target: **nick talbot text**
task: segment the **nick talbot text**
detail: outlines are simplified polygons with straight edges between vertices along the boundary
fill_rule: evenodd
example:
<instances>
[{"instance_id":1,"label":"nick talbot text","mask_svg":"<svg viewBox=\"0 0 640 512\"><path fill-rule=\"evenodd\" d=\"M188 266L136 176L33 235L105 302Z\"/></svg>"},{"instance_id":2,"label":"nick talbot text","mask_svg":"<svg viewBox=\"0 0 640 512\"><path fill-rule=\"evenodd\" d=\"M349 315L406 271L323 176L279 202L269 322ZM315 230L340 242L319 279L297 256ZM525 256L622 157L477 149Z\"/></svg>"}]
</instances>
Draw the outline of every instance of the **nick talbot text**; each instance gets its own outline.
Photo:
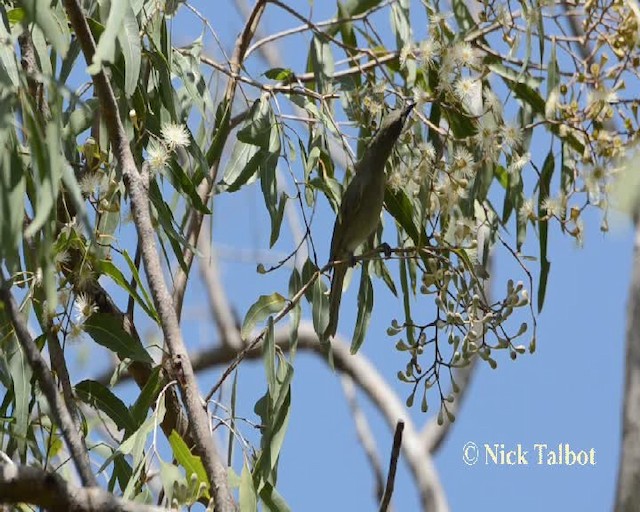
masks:
<instances>
[{"instance_id":1,"label":"nick talbot text","mask_svg":"<svg viewBox=\"0 0 640 512\"><path fill-rule=\"evenodd\" d=\"M544 443L536 443L526 449L520 442L514 446L507 446L503 443L490 444L486 443L483 445L486 465L504 465L508 466L521 465L575 466L596 466L596 453L595 448L577 450L568 443L563 443L551 445Z\"/></svg>"}]
</instances>

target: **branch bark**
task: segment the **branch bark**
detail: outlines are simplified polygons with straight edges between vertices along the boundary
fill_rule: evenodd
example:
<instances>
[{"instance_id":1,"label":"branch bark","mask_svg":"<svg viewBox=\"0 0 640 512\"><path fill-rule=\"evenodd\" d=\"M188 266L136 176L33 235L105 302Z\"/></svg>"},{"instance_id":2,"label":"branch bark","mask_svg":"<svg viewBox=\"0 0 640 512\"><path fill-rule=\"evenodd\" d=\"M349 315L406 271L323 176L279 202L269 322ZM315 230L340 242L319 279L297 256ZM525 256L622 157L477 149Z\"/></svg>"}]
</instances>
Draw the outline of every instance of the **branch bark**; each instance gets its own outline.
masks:
<instances>
[{"instance_id":1,"label":"branch bark","mask_svg":"<svg viewBox=\"0 0 640 512\"><path fill-rule=\"evenodd\" d=\"M125 501L98 487L80 488L71 485L56 473L49 473L39 468L15 465L11 463L0 463L0 503L16 505L20 503L27 503L54 512L66 512L70 511L79 512L161 512L167 509Z\"/></svg>"}]
</instances>

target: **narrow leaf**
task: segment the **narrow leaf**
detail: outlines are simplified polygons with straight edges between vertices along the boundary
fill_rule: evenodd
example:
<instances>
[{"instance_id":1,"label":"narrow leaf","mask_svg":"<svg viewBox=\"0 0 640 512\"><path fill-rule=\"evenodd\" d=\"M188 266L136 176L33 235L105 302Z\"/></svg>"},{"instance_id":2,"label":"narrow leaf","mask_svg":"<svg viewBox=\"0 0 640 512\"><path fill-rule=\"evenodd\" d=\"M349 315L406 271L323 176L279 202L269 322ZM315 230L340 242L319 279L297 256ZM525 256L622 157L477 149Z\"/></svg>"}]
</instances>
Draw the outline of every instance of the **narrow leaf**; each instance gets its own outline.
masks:
<instances>
[{"instance_id":1,"label":"narrow leaf","mask_svg":"<svg viewBox=\"0 0 640 512\"><path fill-rule=\"evenodd\" d=\"M140 342L136 340L128 333L123 329L121 324L117 318L111 315L103 313L97 313L90 316L84 323L84 328L94 340L97 343L118 354L119 358L128 358L137 361L152 363L152 359Z\"/></svg>"},{"instance_id":2,"label":"narrow leaf","mask_svg":"<svg viewBox=\"0 0 640 512\"><path fill-rule=\"evenodd\" d=\"M278 293L274 293L270 295L261 295L257 301L251 306L245 317L241 331L241 335L244 340L248 339L255 325L269 316L281 310L286 302L286 299Z\"/></svg>"},{"instance_id":3,"label":"narrow leaf","mask_svg":"<svg viewBox=\"0 0 640 512\"><path fill-rule=\"evenodd\" d=\"M132 432L135 428L135 423L128 409L123 402L106 387L98 382L93 380L83 380L73 388L81 400L91 406L105 413L116 425L119 430L126 429Z\"/></svg>"}]
</instances>

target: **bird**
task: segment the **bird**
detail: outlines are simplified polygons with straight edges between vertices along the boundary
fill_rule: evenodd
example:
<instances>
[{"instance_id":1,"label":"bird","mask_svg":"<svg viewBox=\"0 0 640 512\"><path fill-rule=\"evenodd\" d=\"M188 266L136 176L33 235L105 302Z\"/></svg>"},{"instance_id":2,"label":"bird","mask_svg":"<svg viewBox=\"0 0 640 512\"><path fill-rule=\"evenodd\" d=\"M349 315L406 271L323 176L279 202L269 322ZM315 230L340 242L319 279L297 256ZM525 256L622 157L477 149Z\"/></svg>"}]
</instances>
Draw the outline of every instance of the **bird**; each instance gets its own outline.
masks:
<instances>
[{"instance_id":1,"label":"bird","mask_svg":"<svg viewBox=\"0 0 640 512\"><path fill-rule=\"evenodd\" d=\"M344 193L334 226L330 251L330 262L340 262L334 264L329 297L329 321L323 336L324 340L334 337L336 333L344 278L355 251L377 228L382 210L386 183L385 165L401 133L405 123L416 103L407 103L404 107L393 110L384 116L378 129L366 147L362 156L354 166L355 174Z\"/></svg>"}]
</instances>

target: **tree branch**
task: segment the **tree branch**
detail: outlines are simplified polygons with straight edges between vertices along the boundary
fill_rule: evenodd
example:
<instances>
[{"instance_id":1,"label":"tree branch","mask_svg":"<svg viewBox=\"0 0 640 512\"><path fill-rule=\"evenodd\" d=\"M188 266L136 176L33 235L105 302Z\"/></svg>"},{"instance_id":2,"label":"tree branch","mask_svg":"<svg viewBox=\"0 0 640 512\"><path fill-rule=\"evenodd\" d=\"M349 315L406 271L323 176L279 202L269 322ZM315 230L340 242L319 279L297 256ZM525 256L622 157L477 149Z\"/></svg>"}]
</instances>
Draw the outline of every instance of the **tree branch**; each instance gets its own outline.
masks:
<instances>
[{"instance_id":1,"label":"tree branch","mask_svg":"<svg viewBox=\"0 0 640 512\"><path fill-rule=\"evenodd\" d=\"M54 512L103 512L160 512L166 509L123 500L98 487L80 488L71 485L56 473L49 473L39 468L26 466L20 466L10 463L0 463L0 503L16 505L22 503L27 503Z\"/></svg>"},{"instance_id":2,"label":"tree branch","mask_svg":"<svg viewBox=\"0 0 640 512\"><path fill-rule=\"evenodd\" d=\"M40 387L47 399L53 418L61 430L73 461L84 486L88 487L97 485L96 479L91 469L87 450L83 440L76 428L72 417L63 398L58 391L53 377L33 339L30 334L24 317L20 311L14 297L10 292L10 283L5 280L4 272L0 272L0 299L4 304L12 323L19 342L35 375Z\"/></svg>"},{"instance_id":3,"label":"tree branch","mask_svg":"<svg viewBox=\"0 0 640 512\"><path fill-rule=\"evenodd\" d=\"M239 351L245 343L241 339L239 330L220 279L220 275L217 260L214 255L211 246L212 242L208 229L203 229L198 241L198 247L203 255L202 261L199 267L200 273L203 279L209 300L212 318L218 327L218 331L222 342L234 350Z\"/></svg>"},{"instance_id":4,"label":"tree branch","mask_svg":"<svg viewBox=\"0 0 640 512\"><path fill-rule=\"evenodd\" d=\"M378 501L382 500L384 493L384 476L382 466L377 451L376 442L365 415L358 405L356 397L355 386L353 379L345 374L341 379L342 387L353 417L356 430L357 436L374 473L375 489L375 496Z\"/></svg>"},{"instance_id":5,"label":"tree branch","mask_svg":"<svg viewBox=\"0 0 640 512\"><path fill-rule=\"evenodd\" d=\"M384 492L379 509L380 512L386 512L389 508L391 498L393 493L398 460L399 458L400 450L402 442L402 436L404 428L404 422L400 419L397 424L394 436L390 460L388 476Z\"/></svg>"},{"instance_id":6,"label":"tree branch","mask_svg":"<svg viewBox=\"0 0 640 512\"><path fill-rule=\"evenodd\" d=\"M202 405L195 376L183 341L171 296L165 283L149 209L149 200L147 190L147 177L138 172L120 116L115 96L104 69L92 76L113 151L119 163L130 198L133 217L139 239L142 258L154 303L159 315L166 345L170 356L169 372L178 380L181 395L186 407L195 444L211 483L216 509L222 511L230 511L236 508L228 485L226 469L221 462L215 448L206 412ZM87 63L92 63L95 52L95 44L86 19L77 0L65 0L64 4L71 24L81 45Z\"/></svg>"}]
</instances>

